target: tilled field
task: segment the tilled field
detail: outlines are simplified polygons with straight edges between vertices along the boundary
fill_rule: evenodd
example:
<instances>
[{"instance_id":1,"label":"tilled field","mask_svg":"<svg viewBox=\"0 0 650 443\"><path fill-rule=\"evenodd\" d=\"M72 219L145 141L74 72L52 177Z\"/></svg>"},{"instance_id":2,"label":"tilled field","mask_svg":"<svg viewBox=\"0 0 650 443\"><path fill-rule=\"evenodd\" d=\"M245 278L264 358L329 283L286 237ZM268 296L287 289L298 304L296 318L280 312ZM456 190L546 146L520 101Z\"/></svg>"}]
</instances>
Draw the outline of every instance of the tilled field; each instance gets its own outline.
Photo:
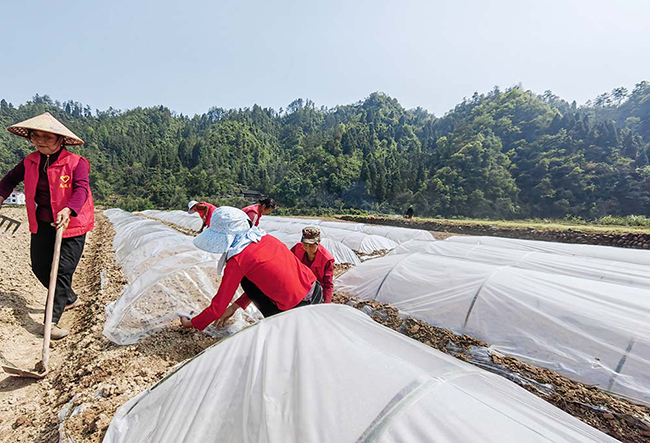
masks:
<instances>
[{"instance_id":1,"label":"tilled field","mask_svg":"<svg viewBox=\"0 0 650 443\"><path fill-rule=\"evenodd\" d=\"M119 296L124 280L121 270L115 265L111 248L114 233L110 222L98 211L95 230L89 235L81 263L75 275L74 287L82 303L80 308L65 313L60 324L72 330L70 337L54 344L50 374L43 381L23 380L0 375L0 441L31 442L58 442L60 434L63 441L96 442L101 441L115 410L129 399L159 380L175 365L215 343L215 339L199 332L185 332L178 326L172 327L136 345L116 346L102 335L105 318L104 307ZM40 359L42 338L34 333L41 321L46 290L32 275L29 262L29 235L26 222L14 236L0 237L0 262L13 264L0 278L0 332L3 337L0 352L3 359L19 367L32 368ZM2 214L25 221L24 209L3 209Z\"/></svg>"},{"instance_id":2,"label":"tilled field","mask_svg":"<svg viewBox=\"0 0 650 443\"><path fill-rule=\"evenodd\" d=\"M199 332L185 332L176 324L134 346L115 346L102 335L106 305L118 298L125 282L121 269L115 265L111 248L114 233L110 223L99 211L96 215L96 228L88 237L82 261L75 275L74 286L82 301L80 308L65 313L61 323L72 331L71 336L53 345L51 372L45 380L38 381L9 378L0 373L0 441L33 442L78 442L96 442L101 441L115 410L126 401L162 378L177 364L215 343L216 339ZM650 429L644 421L650 417L650 408L642 407L610 395L592 387L573 382L550 371L530 366L513 359L484 354L485 344L471 337L457 335L416 320L401 318L395 309L387 305L352 299L344 294L335 294L335 302L351 304L365 311L377 321L437 349L507 377L539 396L595 427L625 442L650 442ZM25 222L15 235L0 234L0 263L6 264L0 277L0 360L31 369L40 359L42 338L35 333L42 320L46 290L31 274L29 256L29 237L24 209L2 208L2 214Z\"/></svg>"}]
</instances>

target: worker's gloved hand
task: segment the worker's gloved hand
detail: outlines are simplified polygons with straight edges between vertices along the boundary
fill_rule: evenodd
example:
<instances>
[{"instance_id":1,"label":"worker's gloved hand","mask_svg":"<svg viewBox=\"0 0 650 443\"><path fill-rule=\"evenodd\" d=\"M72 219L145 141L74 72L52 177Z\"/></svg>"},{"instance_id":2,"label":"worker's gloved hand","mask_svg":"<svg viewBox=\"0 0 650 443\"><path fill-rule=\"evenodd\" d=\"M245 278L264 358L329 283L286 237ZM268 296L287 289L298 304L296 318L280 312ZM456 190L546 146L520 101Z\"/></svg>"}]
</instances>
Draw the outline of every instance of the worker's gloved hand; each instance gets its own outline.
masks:
<instances>
[{"instance_id":1,"label":"worker's gloved hand","mask_svg":"<svg viewBox=\"0 0 650 443\"><path fill-rule=\"evenodd\" d=\"M219 329L225 326L225 324L236 311L239 307L236 303L232 303L226 310L218 320L217 320L216 325Z\"/></svg>"},{"instance_id":2,"label":"worker's gloved hand","mask_svg":"<svg viewBox=\"0 0 650 443\"><path fill-rule=\"evenodd\" d=\"M57 229L61 227L65 230L67 227L70 221L71 209L66 207L66 208L62 209L57 215L55 222L51 224Z\"/></svg>"},{"instance_id":3,"label":"worker's gloved hand","mask_svg":"<svg viewBox=\"0 0 650 443\"><path fill-rule=\"evenodd\" d=\"M191 322L190 318L185 316L181 316L180 319L181 324L183 328L188 329L189 329L193 328L193 324Z\"/></svg>"}]
</instances>

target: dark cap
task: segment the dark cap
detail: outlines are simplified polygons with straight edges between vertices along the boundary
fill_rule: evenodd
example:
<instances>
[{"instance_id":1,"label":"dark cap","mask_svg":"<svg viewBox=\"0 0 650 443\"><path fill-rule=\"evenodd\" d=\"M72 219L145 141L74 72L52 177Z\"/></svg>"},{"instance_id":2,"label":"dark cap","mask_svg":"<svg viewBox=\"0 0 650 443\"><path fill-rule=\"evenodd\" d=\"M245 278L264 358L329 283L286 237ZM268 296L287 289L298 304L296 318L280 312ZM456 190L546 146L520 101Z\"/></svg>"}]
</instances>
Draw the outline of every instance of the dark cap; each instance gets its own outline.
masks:
<instances>
[{"instance_id":1,"label":"dark cap","mask_svg":"<svg viewBox=\"0 0 650 443\"><path fill-rule=\"evenodd\" d=\"M310 244L316 244L320 243L320 229L317 227L310 226L306 227L302 230L302 238L300 242Z\"/></svg>"}]
</instances>

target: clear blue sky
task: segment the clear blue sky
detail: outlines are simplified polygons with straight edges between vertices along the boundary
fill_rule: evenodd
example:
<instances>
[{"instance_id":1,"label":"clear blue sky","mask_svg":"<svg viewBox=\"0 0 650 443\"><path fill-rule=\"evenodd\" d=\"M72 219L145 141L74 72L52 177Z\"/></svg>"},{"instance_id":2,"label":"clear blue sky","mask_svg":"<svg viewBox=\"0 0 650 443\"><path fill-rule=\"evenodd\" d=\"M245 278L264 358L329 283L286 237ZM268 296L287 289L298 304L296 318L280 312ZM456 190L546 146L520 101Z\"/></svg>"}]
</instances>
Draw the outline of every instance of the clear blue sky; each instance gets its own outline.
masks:
<instances>
[{"instance_id":1,"label":"clear blue sky","mask_svg":"<svg viewBox=\"0 0 650 443\"><path fill-rule=\"evenodd\" d=\"M540 93L547 89L568 100L580 103L619 86L633 87L636 82L650 79L650 1L646 0L463 0L359 0L300 1L192 0L123 0L89 1L0 0L1 57L0 66L0 97L19 105L37 94L48 94L54 99L79 101L96 109L124 109L162 104L184 115L204 112L214 105L226 108L259 105L280 108L299 97L312 99L318 106L354 103L374 91L382 91L398 99L407 109L420 106L440 116L474 91L486 92L496 85L507 87L521 82L525 88Z\"/></svg>"}]
</instances>

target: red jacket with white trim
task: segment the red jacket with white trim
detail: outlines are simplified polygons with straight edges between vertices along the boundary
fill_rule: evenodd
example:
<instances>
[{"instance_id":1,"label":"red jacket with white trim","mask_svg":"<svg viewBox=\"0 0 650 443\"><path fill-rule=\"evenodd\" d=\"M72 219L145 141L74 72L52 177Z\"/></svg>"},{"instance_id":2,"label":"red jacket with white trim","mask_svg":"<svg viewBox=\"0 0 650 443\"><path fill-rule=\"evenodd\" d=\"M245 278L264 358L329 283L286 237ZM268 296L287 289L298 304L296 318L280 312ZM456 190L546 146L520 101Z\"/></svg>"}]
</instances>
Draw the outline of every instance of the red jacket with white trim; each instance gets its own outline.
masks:
<instances>
[{"instance_id":1,"label":"red jacket with white trim","mask_svg":"<svg viewBox=\"0 0 650 443\"><path fill-rule=\"evenodd\" d=\"M260 241L246 246L243 251L228 260L220 286L210 305L191 320L194 327L200 330L204 329L211 323L221 317L234 295L243 277L247 277L254 284L267 296L274 301L280 310L288 310L296 306L307 296L316 278L312 272L298 260L296 256L289 251L284 244L271 235L264 235ZM241 307L245 309L251 300L244 294L235 302Z\"/></svg>"}]
</instances>

